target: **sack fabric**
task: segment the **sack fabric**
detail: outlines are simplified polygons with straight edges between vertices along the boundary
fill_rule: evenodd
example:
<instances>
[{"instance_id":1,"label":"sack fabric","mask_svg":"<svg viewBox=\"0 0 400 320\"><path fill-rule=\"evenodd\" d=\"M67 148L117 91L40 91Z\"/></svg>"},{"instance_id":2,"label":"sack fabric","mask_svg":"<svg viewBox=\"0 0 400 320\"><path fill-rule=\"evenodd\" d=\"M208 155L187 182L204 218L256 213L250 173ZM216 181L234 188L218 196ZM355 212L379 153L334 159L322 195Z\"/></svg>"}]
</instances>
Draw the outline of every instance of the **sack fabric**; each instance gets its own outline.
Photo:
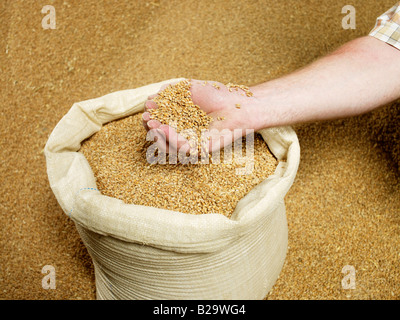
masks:
<instances>
[{"instance_id":1,"label":"sack fabric","mask_svg":"<svg viewBox=\"0 0 400 320\"><path fill-rule=\"evenodd\" d=\"M275 173L251 190L238 204L230 219L220 214L194 215L151 207L129 204L117 199L103 195L97 189L94 175L85 157L79 151L82 141L101 129L103 124L141 111L148 96L157 92L164 84L181 80L172 79L134 89L115 92L98 98L76 103L59 122L51 134L45 147L46 164L49 182L56 198L62 209L73 221L94 263L97 299L263 299L276 281L283 266L287 251L288 235L284 198L295 178L300 160L300 148L296 134L291 127L280 127L259 131L272 152L280 161Z\"/></svg>"}]
</instances>

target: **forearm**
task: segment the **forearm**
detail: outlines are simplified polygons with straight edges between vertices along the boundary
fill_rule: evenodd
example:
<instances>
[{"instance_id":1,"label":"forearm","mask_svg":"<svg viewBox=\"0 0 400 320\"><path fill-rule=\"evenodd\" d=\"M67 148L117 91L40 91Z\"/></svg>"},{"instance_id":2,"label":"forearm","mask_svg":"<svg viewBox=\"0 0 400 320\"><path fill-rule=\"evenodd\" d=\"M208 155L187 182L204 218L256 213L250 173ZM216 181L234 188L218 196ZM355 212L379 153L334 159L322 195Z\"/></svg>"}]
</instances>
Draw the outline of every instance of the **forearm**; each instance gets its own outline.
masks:
<instances>
[{"instance_id":1,"label":"forearm","mask_svg":"<svg viewBox=\"0 0 400 320\"><path fill-rule=\"evenodd\" d=\"M400 51L379 40L369 36L349 42L331 54L320 59L306 67L291 74L250 88L255 98L254 105L257 109L257 116L254 126L257 130L261 128L313 121L336 119L362 114L400 97Z\"/></svg>"}]
</instances>

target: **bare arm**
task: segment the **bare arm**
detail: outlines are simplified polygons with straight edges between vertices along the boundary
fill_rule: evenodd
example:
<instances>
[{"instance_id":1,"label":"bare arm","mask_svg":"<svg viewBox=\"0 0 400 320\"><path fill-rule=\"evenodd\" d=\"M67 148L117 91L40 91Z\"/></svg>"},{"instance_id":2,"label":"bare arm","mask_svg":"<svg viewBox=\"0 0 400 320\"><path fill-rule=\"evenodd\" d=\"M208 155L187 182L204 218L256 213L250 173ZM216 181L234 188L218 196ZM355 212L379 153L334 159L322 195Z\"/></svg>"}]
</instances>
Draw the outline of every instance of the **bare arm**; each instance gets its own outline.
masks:
<instances>
[{"instance_id":1,"label":"bare arm","mask_svg":"<svg viewBox=\"0 0 400 320\"><path fill-rule=\"evenodd\" d=\"M210 84L204 85L202 81L193 80L191 89L193 101L209 114L216 119L223 117L225 121L214 121L210 126L218 130L229 129L231 134L224 133L223 139L217 134L210 139L209 151L219 148L236 138L238 129L253 129L257 131L264 128L314 121L328 120L348 117L362 114L400 97L400 50L370 36L366 36L349 42L330 54L297 71L283 77L254 86L249 89L254 93L254 97L247 97L235 91L231 92L222 84L218 82L219 90ZM146 129L155 129L160 133L159 145L166 144L178 150L186 143L177 140L176 132L167 125L161 125L157 120L150 120L149 114L145 111L143 118ZM150 100L146 102L146 108L152 108L157 106ZM234 108L239 104L240 108Z\"/></svg>"},{"instance_id":2,"label":"bare arm","mask_svg":"<svg viewBox=\"0 0 400 320\"><path fill-rule=\"evenodd\" d=\"M352 41L344 45L337 50L302 69L284 77L261 84L251 88L257 99L257 112L259 116L253 126L257 129L273 126L286 125L311 121L327 120L352 116L362 114L400 97L400 50L370 36L366 36Z\"/></svg>"}]
</instances>

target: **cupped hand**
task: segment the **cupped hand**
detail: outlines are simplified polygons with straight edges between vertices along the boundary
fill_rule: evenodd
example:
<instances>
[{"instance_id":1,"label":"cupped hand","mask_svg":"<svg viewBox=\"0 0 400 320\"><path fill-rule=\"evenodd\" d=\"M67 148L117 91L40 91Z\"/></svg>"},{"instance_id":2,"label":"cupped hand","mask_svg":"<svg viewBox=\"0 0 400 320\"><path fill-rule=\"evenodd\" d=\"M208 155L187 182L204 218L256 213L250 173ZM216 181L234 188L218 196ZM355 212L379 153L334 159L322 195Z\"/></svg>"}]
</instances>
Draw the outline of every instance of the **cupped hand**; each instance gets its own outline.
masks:
<instances>
[{"instance_id":1,"label":"cupped hand","mask_svg":"<svg viewBox=\"0 0 400 320\"><path fill-rule=\"evenodd\" d=\"M206 135L209 136L207 150L212 152L232 143L235 140L249 133L249 130L256 130L257 114L256 102L257 98L253 96L247 96L245 91L239 88L231 87L215 81L209 81L191 80L191 85L190 90L193 103L197 105L210 116L213 118ZM151 130L156 138L157 147L161 150L168 153L174 152L187 153L190 149L188 141L184 138L173 128L156 120L151 119L149 109L157 108L157 104L153 100L158 94L149 96L145 104L145 109L142 117L144 126L147 130ZM169 84L162 87L160 91L164 90Z\"/></svg>"}]
</instances>

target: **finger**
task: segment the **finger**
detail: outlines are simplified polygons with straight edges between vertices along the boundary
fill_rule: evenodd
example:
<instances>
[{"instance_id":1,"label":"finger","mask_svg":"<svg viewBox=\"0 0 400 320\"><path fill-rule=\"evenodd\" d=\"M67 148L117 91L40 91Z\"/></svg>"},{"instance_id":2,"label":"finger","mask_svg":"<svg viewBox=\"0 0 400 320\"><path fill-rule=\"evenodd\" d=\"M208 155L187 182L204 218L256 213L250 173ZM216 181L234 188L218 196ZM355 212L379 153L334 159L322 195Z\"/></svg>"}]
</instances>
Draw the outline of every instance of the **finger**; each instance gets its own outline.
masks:
<instances>
[{"instance_id":1,"label":"finger","mask_svg":"<svg viewBox=\"0 0 400 320\"><path fill-rule=\"evenodd\" d=\"M156 103L155 102L151 100L147 100L145 103L144 107L144 111L147 112L151 109L156 109L158 107Z\"/></svg>"},{"instance_id":2,"label":"finger","mask_svg":"<svg viewBox=\"0 0 400 320\"><path fill-rule=\"evenodd\" d=\"M158 129L155 129L154 131L154 135L155 139L154 140L159 150L160 151L166 153L168 152L167 143L165 135L162 130Z\"/></svg>"},{"instance_id":3,"label":"finger","mask_svg":"<svg viewBox=\"0 0 400 320\"><path fill-rule=\"evenodd\" d=\"M147 125L150 130L152 129L156 129L160 127L161 123L157 120L149 120L147 123Z\"/></svg>"},{"instance_id":4,"label":"finger","mask_svg":"<svg viewBox=\"0 0 400 320\"><path fill-rule=\"evenodd\" d=\"M150 116L149 112L144 112L142 115L142 121L143 125L148 132L150 129L147 124L147 122L151 120L150 117Z\"/></svg>"},{"instance_id":5,"label":"finger","mask_svg":"<svg viewBox=\"0 0 400 320\"><path fill-rule=\"evenodd\" d=\"M165 135L167 141L168 141L171 151L169 152L176 152L177 150L181 151L180 150L183 146L188 145L182 150L186 150L186 149L189 145L188 141L184 137L177 133L175 129L170 126L166 125L161 125L158 129L162 130Z\"/></svg>"}]
</instances>

